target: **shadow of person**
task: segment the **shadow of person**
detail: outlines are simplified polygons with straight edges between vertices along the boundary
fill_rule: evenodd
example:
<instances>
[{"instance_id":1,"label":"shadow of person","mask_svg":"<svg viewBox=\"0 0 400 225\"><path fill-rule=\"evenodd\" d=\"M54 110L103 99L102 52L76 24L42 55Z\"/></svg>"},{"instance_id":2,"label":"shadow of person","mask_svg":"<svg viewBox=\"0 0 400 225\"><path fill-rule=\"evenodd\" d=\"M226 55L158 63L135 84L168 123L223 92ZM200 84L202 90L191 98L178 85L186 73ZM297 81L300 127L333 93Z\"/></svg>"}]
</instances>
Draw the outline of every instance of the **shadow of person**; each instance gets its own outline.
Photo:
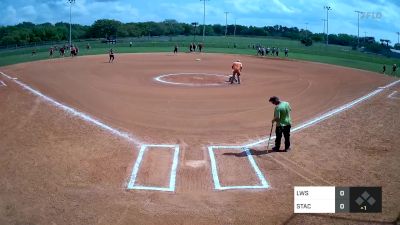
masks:
<instances>
[{"instance_id":1,"label":"shadow of person","mask_svg":"<svg viewBox=\"0 0 400 225\"><path fill-rule=\"evenodd\" d=\"M246 157L248 156L247 153L248 152L251 154L249 155L258 156L264 155L275 152L271 150L261 150L249 149L248 151L244 151L237 153L230 152L228 153L223 153L223 155L231 156L242 157Z\"/></svg>"}]
</instances>

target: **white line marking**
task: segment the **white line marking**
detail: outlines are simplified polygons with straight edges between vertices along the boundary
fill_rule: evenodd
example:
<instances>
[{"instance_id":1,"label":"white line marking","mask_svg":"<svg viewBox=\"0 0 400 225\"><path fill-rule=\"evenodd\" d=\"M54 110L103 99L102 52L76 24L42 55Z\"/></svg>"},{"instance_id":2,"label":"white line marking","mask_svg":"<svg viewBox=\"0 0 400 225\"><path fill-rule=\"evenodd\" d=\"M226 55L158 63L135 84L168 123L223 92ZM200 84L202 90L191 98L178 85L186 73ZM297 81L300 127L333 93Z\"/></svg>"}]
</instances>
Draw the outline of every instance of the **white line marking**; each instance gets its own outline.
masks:
<instances>
[{"instance_id":1,"label":"white line marking","mask_svg":"<svg viewBox=\"0 0 400 225\"><path fill-rule=\"evenodd\" d=\"M137 159L133 168L130 180L128 184L128 189L133 189L133 187L136 181L136 179L139 169L146 147L146 145L142 145L138 155Z\"/></svg>"},{"instance_id":2,"label":"white line marking","mask_svg":"<svg viewBox=\"0 0 400 225\"><path fill-rule=\"evenodd\" d=\"M131 174L130 180L128 184L127 189L146 190L161 191L165 191L174 192L175 190L176 181L176 177L179 155L179 145L171 145L149 144L145 144L141 146L141 147L136 161ZM140 167L145 151L148 147L172 148L174 149L174 153L171 171L170 174L170 178L169 187L157 187L151 186L135 185L136 180Z\"/></svg>"},{"instance_id":3,"label":"white line marking","mask_svg":"<svg viewBox=\"0 0 400 225\"><path fill-rule=\"evenodd\" d=\"M219 180L217 169L217 166L215 156L213 150L213 146L210 146L208 147L210 159L211 165L211 170L214 183L215 189L217 189L221 190L221 186Z\"/></svg>"},{"instance_id":4,"label":"white line marking","mask_svg":"<svg viewBox=\"0 0 400 225\"><path fill-rule=\"evenodd\" d=\"M387 98L394 99L400 99L399 97L393 97L397 92L398 91L394 91L389 95L388 94Z\"/></svg>"},{"instance_id":5,"label":"white line marking","mask_svg":"<svg viewBox=\"0 0 400 225\"><path fill-rule=\"evenodd\" d=\"M7 86L4 82L0 80L0 84L4 86L4 87L8 87Z\"/></svg>"},{"instance_id":6,"label":"white line marking","mask_svg":"<svg viewBox=\"0 0 400 225\"><path fill-rule=\"evenodd\" d=\"M77 117L94 125L113 134L137 145L139 145L142 143L137 138L132 136L131 134L124 132L105 124L105 123L99 120L94 118L87 114L79 111L78 110L63 104L57 101L50 97L49 97L34 89L22 82L18 80L16 80L2 72L0 72L0 74L6 77L14 82L20 86L24 89L27 90L33 94L48 102L52 105L60 109L73 116Z\"/></svg>"},{"instance_id":7,"label":"white line marking","mask_svg":"<svg viewBox=\"0 0 400 225\"><path fill-rule=\"evenodd\" d=\"M227 77L228 75L215 74L203 73L175 73L171 74L166 74L160 75L154 78L154 80L158 81L158 82L175 85L190 86L220 86L224 84L197 84L183 83L167 81L163 80L164 77L172 76L187 75L199 75L212 76L216 76Z\"/></svg>"},{"instance_id":8,"label":"white line marking","mask_svg":"<svg viewBox=\"0 0 400 225\"><path fill-rule=\"evenodd\" d=\"M398 80L396 81L391 83L385 86L379 88L383 89L386 89L391 87L399 83L400 83L400 80Z\"/></svg>"},{"instance_id":9,"label":"white line marking","mask_svg":"<svg viewBox=\"0 0 400 225\"><path fill-rule=\"evenodd\" d=\"M179 145L176 145L175 148L173 161L171 171L170 181L170 185L169 187L171 192L175 191L176 179L177 168L179 160Z\"/></svg>"},{"instance_id":10,"label":"white line marking","mask_svg":"<svg viewBox=\"0 0 400 225\"><path fill-rule=\"evenodd\" d=\"M258 177L261 182L261 186L267 188L269 187L268 183L265 178L261 171L257 165L253 157L248 148L246 148L246 153L250 162L254 169Z\"/></svg>"}]
</instances>

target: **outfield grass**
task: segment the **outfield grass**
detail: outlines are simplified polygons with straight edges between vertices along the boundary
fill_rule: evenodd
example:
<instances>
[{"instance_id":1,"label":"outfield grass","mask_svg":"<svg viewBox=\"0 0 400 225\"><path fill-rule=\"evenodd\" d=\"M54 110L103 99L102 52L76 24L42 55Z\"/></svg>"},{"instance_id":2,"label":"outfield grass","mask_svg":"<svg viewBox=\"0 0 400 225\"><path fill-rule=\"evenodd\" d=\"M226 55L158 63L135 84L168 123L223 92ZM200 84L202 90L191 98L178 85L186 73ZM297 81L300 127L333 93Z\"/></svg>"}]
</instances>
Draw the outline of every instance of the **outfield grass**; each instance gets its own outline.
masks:
<instances>
[{"instance_id":1,"label":"outfield grass","mask_svg":"<svg viewBox=\"0 0 400 225\"><path fill-rule=\"evenodd\" d=\"M252 44L260 44L267 47L277 47L281 48L280 57L284 55L282 50L287 47L290 50L288 58L308 61L312 61L349 67L376 72L381 72L383 64L387 65L387 70L391 70L391 65L395 63L400 65L400 59L390 58L378 55L368 54L353 50L349 47L333 45L327 46L321 43L316 43L312 46L308 47L303 46L299 41L275 38L257 37L259 38L249 37L206 37L205 42L205 52L235 54L255 55L257 51L252 48ZM180 52L187 52L189 44L193 42L197 43L201 42L202 37L197 36L195 42L193 36L179 36L177 37L162 37L123 39L118 43L114 45L105 44L98 41L78 41L74 42L80 49L79 55L86 55L107 54L109 49L113 48L117 54L122 53L159 52L172 52L174 44L178 44ZM0 66L38 60L48 59L48 50L51 46L36 46L37 52L36 56L32 56L31 52L34 48L9 49L0 51ZM129 41L133 41L133 47L129 48ZM90 51L86 49L87 42L91 47ZM54 56L59 57L58 52L54 52ZM233 48L235 42L237 47Z\"/></svg>"}]
</instances>

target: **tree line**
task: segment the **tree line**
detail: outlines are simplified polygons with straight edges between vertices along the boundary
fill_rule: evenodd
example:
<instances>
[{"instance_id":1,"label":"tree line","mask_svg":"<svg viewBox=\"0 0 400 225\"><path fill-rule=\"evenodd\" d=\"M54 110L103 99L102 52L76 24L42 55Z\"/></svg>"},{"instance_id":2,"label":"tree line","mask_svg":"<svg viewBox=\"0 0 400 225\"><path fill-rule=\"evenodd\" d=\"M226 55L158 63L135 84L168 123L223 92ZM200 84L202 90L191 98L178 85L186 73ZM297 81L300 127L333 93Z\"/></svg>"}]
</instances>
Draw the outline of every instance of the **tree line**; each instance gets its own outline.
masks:
<instances>
[{"instance_id":1,"label":"tree line","mask_svg":"<svg viewBox=\"0 0 400 225\"><path fill-rule=\"evenodd\" d=\"M72 39L80 39L97 38L112 39L124 37L159 36L194 35L202 35L203 29L202 25L183 23L171 19L160 22L149 22L123 23L119 21L106 19L96 20L91 26L72 24ZM53 24L49 23L38 24L34 24L30 22L24 22L14 26L6 26L0 27L0 45L22 45L40 42L51 41L67 41L69 38L69 24L62 22ZM305 38L315 42L325 42L326 35L322 33L313 33L310 31L293 27L279 26L281 25L258 27L254 26L232 25L227 25L227 35L250 36L259 36L280 37L295 40L304 40ZM329 34L329 43L338 45L349 46L357 46L357 36L345 34ZM225 35L226 26L218 24L205 26L205 32L207 36L214 36ZM372 36L367 38L362 38L361 43L368 44L378 44Z\"/></svg>"}]
</instances>

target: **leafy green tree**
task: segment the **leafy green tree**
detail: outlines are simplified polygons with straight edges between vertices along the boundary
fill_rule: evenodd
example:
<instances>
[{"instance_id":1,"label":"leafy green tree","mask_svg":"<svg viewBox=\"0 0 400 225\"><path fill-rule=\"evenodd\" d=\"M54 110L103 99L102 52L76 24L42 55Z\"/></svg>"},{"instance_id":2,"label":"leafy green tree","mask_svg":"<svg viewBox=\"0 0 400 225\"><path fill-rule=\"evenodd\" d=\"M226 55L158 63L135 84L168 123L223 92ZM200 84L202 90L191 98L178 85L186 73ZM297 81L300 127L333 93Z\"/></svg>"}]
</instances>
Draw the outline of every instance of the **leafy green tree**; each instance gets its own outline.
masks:
<instances>
[{"instance_id":1,"label":"leafy green tree","mask_svg":"<svg viewBox=\"0 0 400 225\"><path fill-rule=\"evenodd\" d=\"M117 35L117 31L122 28L121 27L122 23L119 21L106 19L96 20L95 22L90 28L88 31L88 35L89 37L98 38L105 38L114 37Z\"/></svg>"}]
</instances>

